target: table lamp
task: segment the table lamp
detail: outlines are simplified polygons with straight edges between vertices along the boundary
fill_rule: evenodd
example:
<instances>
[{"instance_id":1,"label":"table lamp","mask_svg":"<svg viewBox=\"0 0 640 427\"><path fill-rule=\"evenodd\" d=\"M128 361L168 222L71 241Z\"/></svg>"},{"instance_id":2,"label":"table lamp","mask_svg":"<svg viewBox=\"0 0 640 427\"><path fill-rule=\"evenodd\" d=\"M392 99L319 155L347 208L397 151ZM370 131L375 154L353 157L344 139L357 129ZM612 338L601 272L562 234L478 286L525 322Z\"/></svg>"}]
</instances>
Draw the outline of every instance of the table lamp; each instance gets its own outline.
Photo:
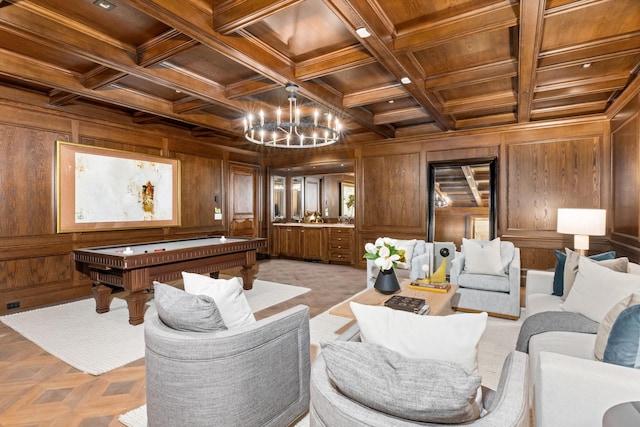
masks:
<instances>
[{"instance_id":1,"label":"table lamp","mask_svg":"<svg viewBox=\"0 0 640 427\"><path fill-rule=\"evenodd\" d=\"M574 250L582 255L586 255L589 248L589 236L602 236L606 234L606 209L581 209L559 208L557 218L557 232L565 234L574 234Z\"/></svg>"}]
</instances>

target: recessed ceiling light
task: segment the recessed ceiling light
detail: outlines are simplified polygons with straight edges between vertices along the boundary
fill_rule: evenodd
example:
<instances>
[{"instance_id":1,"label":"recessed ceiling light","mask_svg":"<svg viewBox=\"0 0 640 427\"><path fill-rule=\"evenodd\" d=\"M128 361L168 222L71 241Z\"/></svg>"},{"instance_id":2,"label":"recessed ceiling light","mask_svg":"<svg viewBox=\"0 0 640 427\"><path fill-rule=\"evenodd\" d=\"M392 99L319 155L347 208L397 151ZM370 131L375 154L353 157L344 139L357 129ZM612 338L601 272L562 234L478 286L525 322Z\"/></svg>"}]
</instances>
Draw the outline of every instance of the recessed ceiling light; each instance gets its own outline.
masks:
<instances>
[{"instance_id":1,"label":"recessed ceiling light","mask_svg":"<svg viewBox=\"0 0 640 427\"><path fill-rule=\"evenodd\" d=\"M100 7L105 10L110 11L116 8L115 4L108 2L110 1L104 0L95 0L94 3L96 5Z\"/></svg>"},{"instance_id":2,"label":"recessed ceiling light","mask_svg":"<svg viewBox=\"0 0 640 427\"><path fill-rule=\"evenodd\" d=\"M371 36L371 33L364 27L360 27L356 29L356 33L362 38L366 38Z\"/></svg>"},{"instance_id":3,"label":"recessed ceiling light","mask_svg":"<svg viewBox=\"0 0 640 427\"><path fill-rule=\"evenodd\" d=\"M388 102L389 104L393 104L394 102L394 100L389 100Z\"/></svg>"},{"instance_id":4,"label":"recessed ceiling light","mask_svg":"<svg viewBox=\"0 0 640 427\"><path fill-rule=\"evenodd\" d=\"M407 77L402 77L401 79L401 83L407 85L405 84L410 84L411 82L411 80Z\"/></svg>"},{"instance_id":5,"label":"recessed ceiling light","mask_svg":"<svg viewBox=\"0 0 640 427\"><path fill-rule=\"evenodd\" d=\"M592 63L586 63L582 65L582 68L587 68L591 67Z\"/></svg>"}]
</instances>

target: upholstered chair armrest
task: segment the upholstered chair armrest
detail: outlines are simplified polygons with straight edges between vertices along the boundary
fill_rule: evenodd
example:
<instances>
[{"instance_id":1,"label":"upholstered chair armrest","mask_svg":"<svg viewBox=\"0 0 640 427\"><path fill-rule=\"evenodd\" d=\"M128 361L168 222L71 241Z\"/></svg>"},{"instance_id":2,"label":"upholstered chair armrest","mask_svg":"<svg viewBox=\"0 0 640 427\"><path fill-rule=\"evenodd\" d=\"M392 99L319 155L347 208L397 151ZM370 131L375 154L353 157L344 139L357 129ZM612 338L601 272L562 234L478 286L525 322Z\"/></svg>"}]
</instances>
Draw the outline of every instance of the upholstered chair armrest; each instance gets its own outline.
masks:
<instances>
[{"instance_id":1,"label":"upholstered chair armrest","mask_svg":"<svg viewBox=\"0 0 640 427\"><path fill-rule=\"evenodd\" d=\"M491 395L490 400L485 400L484 404L488 414L473 423L472 426L482 426L486 427L495 426L504 426L525 427L529 427L529 398L528 394L529 388L528 382L529 358L527 354L519 351L513 351L507 357L504 362L499 383L496 392Z\"/></svg>"},{"instance_id":2,"label":"upholstered chair armrest","mask_svg":"<svg viewBox=\"0 0 640 427\"><path fill-rule=\"evenodd\" d=\"M510 293L516 292L518 293L520 292L521 278L521 264L520 249L516 247L514 250L514 255L512 260L509 265L508 269L508 273L510 286Z\"/></svg>"},{"instance_id":3,"label":"upholstered chair armrest","mask_svg":"<svg viewBox=\"0 0 640 427\"><path fill-rule=\"evenodd\" d=\"M458 277L462 272L464 268L465 258L463 252L456 252L456 255L452 263L450 271L450 282L456 284L458 281Z\"/></svg>"},{"instance_id":4,"label":"upholstered chair armrest","mask_svg":"<svg viewBox=\"0 0 640 427\"><path fill-rule=\"evenodd\" d=\"M535 385L535 417L537 426L568 426L601 427L604 412L609 408L619 403L640 400L640 370L607 363L579 358L551 352L540 352L538 366L535 367L539 384Z\"/></svg>"},{"instance_id":5,"label":"upholstered chair armrest","mask_svg":"<svg viewBox=\"0 0 640 427\"><path fill-rule=\"evenodd\" d=\"M527 271L526 278L526 294L527 298L531 294L544 294L551 295L553 292L553 281L554 271L534 270L531 269Z\"/></svg>"},{"instance_id":6,"label":"upholstered chair armrest","mask_svg":"<svg viewBox=\"0 0 640 427\"><path fill-rule=\"evenodd\" d=\"M299 305L249 325L219 332L185 332L169 328L156 316L145 321L145 352L148 425L159 426L173 426L178 425L201 426L211 425L213 419L217 425L232 425L237 423L237 414L243 414L243 424L277 426L289 424L308 408L310 364L309 307Z\"/></svg>"},{"instance_id":7,"label":"upholstered chair armrest","mask_svg":"<svg viewBox=\"0 0 640 427\"><path fill-rule=\"evenodd\" d=\"M374 287L376 278L379 271L379 269L375 264L373 260L368 260L367 258L366 264L367 284L366 288L372 288Z\"/></svg>"}]
</instances>

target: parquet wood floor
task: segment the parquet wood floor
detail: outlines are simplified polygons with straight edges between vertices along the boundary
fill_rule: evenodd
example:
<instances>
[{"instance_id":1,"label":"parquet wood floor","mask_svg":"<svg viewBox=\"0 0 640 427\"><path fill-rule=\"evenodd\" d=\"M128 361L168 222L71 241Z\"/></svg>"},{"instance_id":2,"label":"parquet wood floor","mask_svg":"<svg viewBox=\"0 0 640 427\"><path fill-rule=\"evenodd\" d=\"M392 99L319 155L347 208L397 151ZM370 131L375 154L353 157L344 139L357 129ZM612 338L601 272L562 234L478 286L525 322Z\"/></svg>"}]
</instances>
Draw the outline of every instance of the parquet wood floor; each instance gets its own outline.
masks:
<instances>
[{"instance_id":1,"label":"parquet wood floor","mask_svg":"<svg viewBox=\"0 0 640 427\"><path fill-rule=\"evenodd\" d=\"M119 415L145 404L145 377L144 358L99 376L88 375L75 369L46 352L5 325L0 322L0 427L123 427L118 420ZM267 260L260 262L258 279L309 287L311 291L298 297L256 313L256 318L263 318L294 305L302 303L310 306L312 317L365 288L365 270L342 266L328 265L286 260Z\"/></svg>"}]
</instances>

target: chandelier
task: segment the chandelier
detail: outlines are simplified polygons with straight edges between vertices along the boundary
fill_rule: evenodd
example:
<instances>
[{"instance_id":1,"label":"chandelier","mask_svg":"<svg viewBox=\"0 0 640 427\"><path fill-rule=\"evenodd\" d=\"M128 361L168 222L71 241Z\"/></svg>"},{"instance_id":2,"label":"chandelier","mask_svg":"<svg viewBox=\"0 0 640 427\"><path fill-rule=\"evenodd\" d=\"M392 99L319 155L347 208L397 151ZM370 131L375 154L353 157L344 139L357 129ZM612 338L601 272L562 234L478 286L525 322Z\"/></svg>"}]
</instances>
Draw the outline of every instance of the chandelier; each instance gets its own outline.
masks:
<instances>
[{"instance_id":1,"label":"chandelier","mask_svg":"<svg viewBox=\"0 0 640 427\"><path fill-rule=\"evenodd\" d=\"M286 111L283 120L283 111L279 107L275 113L275 121L265 120L265 112L261 110L258 117L248 114L244 121L244 127L245 139L253 143L266 146L286 148L312 148L326 146L336 143L339 139L341 126L337 118L330 113L321 115L319 109L314 109L312 114L305 114L298 105L297 101L298 85L289 82L284 88L288 93L289 109L287 118Z\"/></svg>"},{"instance_id":2,"label":"chandelier","mask_svg":"<svg viewBox=\"0 0 640 427\"><path fill-rule=\"evenodd\" d=\"M434 202L434 206L437 208L443 208L448 206L450 202L450 199L446 196L438 192L435 192Z\"/></svg>"}]
</instances>

